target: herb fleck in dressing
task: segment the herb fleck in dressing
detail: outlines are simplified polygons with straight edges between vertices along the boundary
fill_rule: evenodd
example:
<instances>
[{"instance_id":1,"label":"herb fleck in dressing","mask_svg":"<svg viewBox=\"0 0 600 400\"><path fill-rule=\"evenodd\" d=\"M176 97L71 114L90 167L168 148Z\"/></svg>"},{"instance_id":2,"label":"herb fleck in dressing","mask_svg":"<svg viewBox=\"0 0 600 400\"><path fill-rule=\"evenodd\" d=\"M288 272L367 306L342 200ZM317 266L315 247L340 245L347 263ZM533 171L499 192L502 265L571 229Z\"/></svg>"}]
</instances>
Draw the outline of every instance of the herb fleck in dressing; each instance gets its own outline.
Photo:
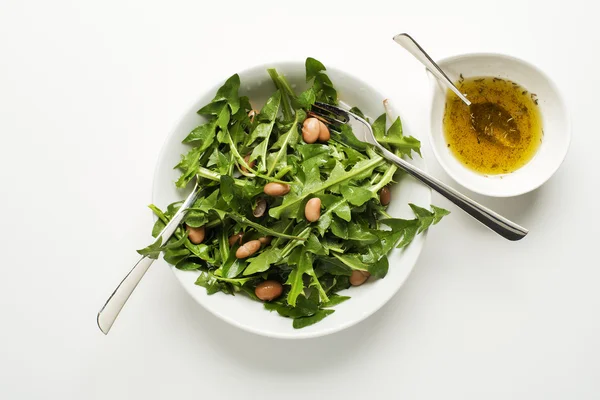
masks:
<instances>
[{"instance_id":1,"label":"herb fleck in dressing","mask_svg":"<svg viewBox=\"0 0 600 400\"><path fill-rule=\"evenodd\" d=\"M450 150L465 166L475 171L486 174L501 174L513 172L523 166L532 159L541 144L543 133L541 117L537 103L537 96L516 83L511 81L493 77L463 78L455 84L459 90L467 96L472 103L470 108L452 92L448 91L443 121L445 139Z\"/></svg>"}]
</instances>

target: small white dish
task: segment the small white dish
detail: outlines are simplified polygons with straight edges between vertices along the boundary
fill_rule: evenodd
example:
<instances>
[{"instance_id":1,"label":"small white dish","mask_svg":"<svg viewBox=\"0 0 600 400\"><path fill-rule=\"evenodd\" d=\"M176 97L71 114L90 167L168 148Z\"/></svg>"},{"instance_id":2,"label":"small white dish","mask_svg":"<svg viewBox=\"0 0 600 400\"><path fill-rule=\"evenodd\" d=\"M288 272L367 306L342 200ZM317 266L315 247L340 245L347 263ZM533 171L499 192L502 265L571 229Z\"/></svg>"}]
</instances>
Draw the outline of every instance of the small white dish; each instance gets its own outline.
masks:
<instances>
[{"instance_id":1,"label":"small white dish","mask_svg":"<svg viewBox=\"0 0 600 400\"><path fill-rule=\"evenodd\" d=\"M455 157L447 146L442 126L447 90L429 73L432 89L430 141L435 156L446 172L457 182L471 191L494 197L508 197L520 195L536 189L548 180L557 170L567 154L571 137L569 115L563 99L557 87L547 75L536 67L522 60L507 55L484 53L473 53L443 59L437 63L453 82L457 81L461 73L465 77L495 76L516 82L532 93L536 93L542 118L543 134L542 142L535 156L523 167L509 174L497 175L485 175L474 171L466 167Z\"/></svg>"},{"instance_id":2,"label":"small white dish","mask_svg":"<svg viewBox=\"0 0 600 400\"><path fill-rule=\"evenodd\" d=\"M389 256L390 269L385 279L371 279L364 285L352 288L340 293L351 296L351 299L335 307L335 312L317 324L297 330L292 327L292 321L264 309L263 305L243 295L233 296L219 293L209 296L204 288L194 284L199 273L195 271L183 271L171 267L177 278L189 294L206 309L226 322L248 331L265 336L290 339L310 338L330 334L349 327L363 320L383 306L400 288L413 268L424 244L425 235L421 234L404 250L395 249ZM185 198L189 191L178 191L173 183L180 173L172 168L180 160L180 154L187 152L189 148L181 142L191 130L205 121L195 111L211 101L222 81L201 95L198 99L182 116L164 144L160 154L154 176L153 203L162 208L173 202ZM260 108L275 90L266 70L273 67L286 76L293 88L298 92L306 89L304 62L267 63L239 72L241 82L240 95L248 95L254 108ZM341 100L348 104L358 106L367 116L376 117L384 112L382 101L386 98L382 93L365 82L338 69L328 67L327 72L338 92ZM415 218L407 204L412 203L425 207L431 205L431 189L404 175L392 190L392 199L388 212L394 217ZM426 169L424 160L416 156L411 162L421 169ZM414 134L404 125L405 133L410 136ZM392 105L392 113L398 114Z\"/></svg>"}]
</instances>

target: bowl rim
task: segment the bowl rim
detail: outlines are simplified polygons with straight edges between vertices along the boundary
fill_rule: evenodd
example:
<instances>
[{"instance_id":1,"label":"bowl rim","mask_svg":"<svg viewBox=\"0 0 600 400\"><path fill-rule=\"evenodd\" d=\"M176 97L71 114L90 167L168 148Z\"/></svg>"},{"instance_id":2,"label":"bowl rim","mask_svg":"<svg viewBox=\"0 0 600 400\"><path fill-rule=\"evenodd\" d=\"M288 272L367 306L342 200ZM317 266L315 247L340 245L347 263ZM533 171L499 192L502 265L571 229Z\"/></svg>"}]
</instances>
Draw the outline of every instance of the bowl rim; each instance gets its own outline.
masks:
<instances>
[{"instance_id":1,"label":"bowl rim","mask_svg":"<svg viewBox=\"0 0 600 400\"><path fill-rule=\"evenodd\" d=\"M285 333L275 333L271 331L264 331L252 326L245 325L213 308L208 307L199 301L184 283L182 276L174 266L165 262L170 268L177 281L194 301L204 309L221 320L244 331L265 337L290 340L316 338L342 331L364 321L379 310L393 298L405 284L417 263L425 245L428 231L424 231L419 235L420 243L416 250L414 263L410 267L403 281L392 290L376 306L352 320L333 327L315 332L307 332L297 331L293 334ZM157 155L152 185L151 201L159 184L158 179L161 162L167 150L167 145L177 133L179 126L188 114L196 112L196 104L203 95L202 93L214 93L222 84L221 80L192 99L184 111L180 113L169 132L166 136ZM241 69L237 73L241 76L260 70L265 71L269 68L282 68L281 72L285 73L284 67L304 65L304 60L298 59L288 59L286 60L272 61L254 65ZM370 88L379 95L383 93L376 84L368 83L352 73L348 72L334 63L328 63L327 70L344 75L357 83ZM432 188L424 187L427 191L428 203L431 203ZM393 112L401 116L401 114L392 101L391 106ZM423 157L423 165L419 167L427 172L426 161ZM154 214L152 219L157 220Z\"/></svg>"},{"instance_id":2,"label":"bowl rim","mask_svg":"<svg viewBox=\"0 0 600 400\"><path fill-rule=\"evenodd\" d=\"M530 68L547 81L549 85L556 93L564 115L566 128L564 132L566 143L563 147L560 159L555 156L556 163L553 167L548 169L543 179L531 186L518 191L508 191L500 193L483 190L476 185L473 185L459 178L452 168L445 163L438 151L432 128L434 108L433 106L436 90L437 79L426 69L427 76L435 83L430 84L429 114L429 128L428 135L431 148L437 161L448 175L456 182L467 189L473 192L490 197L503 198L515 197L528 193L537 189L545 183L553 176L563 163L568 153L572 138L572 134L571 117L564 93L552 78L544 71L534 64L521 58L498 52L474 52L458 54L435 60L438 65L446 63L455 62L459 60L478 57L503 59L522 64ZM475 174L477 172L469 171Z\"/></svg>"}]
</instances>

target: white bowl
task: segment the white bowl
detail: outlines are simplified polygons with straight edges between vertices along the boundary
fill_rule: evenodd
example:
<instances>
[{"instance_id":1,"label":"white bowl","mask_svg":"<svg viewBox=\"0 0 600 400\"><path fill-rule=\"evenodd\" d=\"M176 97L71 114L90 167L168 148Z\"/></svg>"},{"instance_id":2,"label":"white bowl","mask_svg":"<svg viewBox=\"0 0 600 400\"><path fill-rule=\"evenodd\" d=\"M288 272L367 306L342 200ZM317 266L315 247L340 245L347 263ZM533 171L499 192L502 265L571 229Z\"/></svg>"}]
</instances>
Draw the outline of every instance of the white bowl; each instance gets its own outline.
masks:
<instances>
[{"instance_id":1,"label":"white bowl","mask_svg":"<svg viewBox=\"0 0 600 400\"><path fill-rule=\"evenodd\" d=\"M536 154L526 165L512 173L500 175L484 175L465 167L448 149L443 130L442 122L447 90L429 73L432 84L432 91L430 140L433 151L440 164L453 179L463 186L475 192L485 195L497 197L507 197L520 195L536 189L548 180L560 166L567 153L571 137L569 117L564 101L556 86L547 75L533 65L516 58L499 54L474 53L442 59L438 64L454 83L461 73L464 77L493 76L511 80L521 85L530 92L536 93L538 97L544 135L540 146Z\"/></svg>"},{"instance_id":2,"label":"white bowl","mask_svg":"<svg viewBox=\"0 0 600 400\"><path fill-rule=\"evenodd\" d=\"M395 250L389 255L390 266L388 275L383 279L370 281L361 286L343 292L353 298L335 307L335 312L317 324L298 330L293 329L291 320L265 310L261 304L241 295L232 296L220 293L208 296L204 288L194 284L199 272L172 269L181 284L195 300L213 314L235 326L257 334L280 338L309 338L329 334L351 326L366 318L380 308L396 293L411 271L419 255L425 239L425 235L420 235L403 251ZM177 190L173 184L179 173L173 169L180 157L188 149L181 142L192 129L203 122L203 118L195 112L211 100L222 81L209 90L203 93L181 118L167 139L160 154L154 177L153 202L160 207L165 207L172 202L182 199L190 192ZM273 66L286 76L297 91L306 89L304 62L287 62L265 64L240 72L241 84L240 93L249 96L255 108L261 107L274 89L266 69ZM365 82L338 69L328 68L328 73L344 102L360 107L367 115L376 117L384 112L382 102L384 95ZM393 188L389 214L404 218L414 218L407 204L411 202L427 208L431 202L431 190L411 178L405 176ZM413 162L420 168L425 169L425 162L417 157Z\"/></svg>"}]
</instances>

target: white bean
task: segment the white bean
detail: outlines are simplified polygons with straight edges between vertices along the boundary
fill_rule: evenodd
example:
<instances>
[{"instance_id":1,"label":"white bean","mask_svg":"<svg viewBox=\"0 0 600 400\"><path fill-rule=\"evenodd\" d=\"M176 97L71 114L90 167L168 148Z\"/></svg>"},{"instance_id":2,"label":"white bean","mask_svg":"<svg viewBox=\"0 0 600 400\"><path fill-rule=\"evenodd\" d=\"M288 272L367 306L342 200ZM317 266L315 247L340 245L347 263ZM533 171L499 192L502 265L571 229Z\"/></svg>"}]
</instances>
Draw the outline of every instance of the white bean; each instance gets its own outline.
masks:
<instances>
[{"instance_id":1,"label":"white bean","mask_svg":"<svg viewBox=\"0 0 600 400\"><path fill-rule=\"evenodd\" d=\"M198 227L196 228L190 227L186 225L186 228L188 232L188 237L190 241L194 244L199 244L203 242L205 238L205 230L204 226Z\"/></svg>"},{"instance_id":2,"label":"white bean","mask_svg":"<svg viewBox=\"0 0 600 400\"><path fill-rule=\"evenodd\" d=\"M272 196L282 196L286 194L290 191L290 185L275 182L271 182L265 185L263 190L265 194Z\"/></svg>"},{"instance_id":3,"label":"white bean","mask_svg":"<svg viewBox=\"0 0 600 400\"><path fill-rule=\"evenodd\" d=\"M252 240L245 243L240 247L237 249L236 253L236 257L240 259L242 258L246 258L250 256L260 249L262 243L258 240Z\"/></svg>"},{"instance_id":4,"label":"white bean","mask_svg":"<svg viewBox=\"0 0 600 400\"><path fill-rule=\"evenodd\" d=\"M320 218L321 210L320 211L321 204L321 200L318 198L312 198L306 203L305 210L305 215L306 219L310 222L314 222L318 220Z\"/></svg>"},{"instance_id":5,"label":"white bean","mask_svg":"<svg viewBox=\"0 0 600 400\"><path fill-rule=\"evenodd\" d=\"M306 119L303 124L302 134L303 140L307 143L311 144L316 142L319 137L320 133L320 121L316 118L312 117Z\"/></svg>"}]
</instances>

